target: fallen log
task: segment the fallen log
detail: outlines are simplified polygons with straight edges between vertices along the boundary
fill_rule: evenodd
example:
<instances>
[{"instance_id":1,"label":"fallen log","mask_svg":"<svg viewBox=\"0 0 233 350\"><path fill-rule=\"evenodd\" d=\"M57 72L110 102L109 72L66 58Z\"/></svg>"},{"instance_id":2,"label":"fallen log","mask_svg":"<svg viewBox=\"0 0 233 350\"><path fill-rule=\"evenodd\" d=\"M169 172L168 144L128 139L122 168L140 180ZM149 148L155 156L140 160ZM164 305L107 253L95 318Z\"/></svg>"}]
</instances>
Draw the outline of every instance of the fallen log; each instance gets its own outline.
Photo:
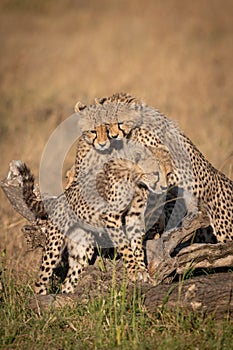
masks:
<instances>
[{"instance_id":1,"label":"fallen log","mask_svg":"<svg viewBox=\"0 0 233 350\"><path fill-rule=\"evenodd\" d=\"M153 316L157 316L165 310L175 312L193 312L203 317L211 316L217 319L229 318L233 317L233 273L217 273L212 275L195 277L188 280L181 280L170 284L162 284L154 286L148 283L138 284L137 287L141 294L146 310ZM116 294L121 290L123 283L126 283L126 297L129 303L131 303L134 287L132 283L123 281L122 277L124 274L121 263L119 261L113 271L109 264L106 272L100 271L94 266L89 266L80 280L79 285L74 294L63 294L35 295L30 301L30 307L39 314L51 308L60 308L68 305L72 307L78 304L86 304L92 300L102 298L109 299L113 287Z\"/></svg>"},{"instance_id":2,"label":"fallen log","mask_svg":"<svg viewBox=\"0 0 233 350\"><path fill-rule=\"evenodd\" d=\"M173 310L191 311L199 314L205 317L205 316L212 315L217 319L221 319L225 317L233 319L233 273L228 273L217 273L212 275L195 277L194 278L176 283L160 285L152 287L146 291L145 296L144 305L149 312L153 314L157 313L164 309Z\"/></svg>"}]
</instances>

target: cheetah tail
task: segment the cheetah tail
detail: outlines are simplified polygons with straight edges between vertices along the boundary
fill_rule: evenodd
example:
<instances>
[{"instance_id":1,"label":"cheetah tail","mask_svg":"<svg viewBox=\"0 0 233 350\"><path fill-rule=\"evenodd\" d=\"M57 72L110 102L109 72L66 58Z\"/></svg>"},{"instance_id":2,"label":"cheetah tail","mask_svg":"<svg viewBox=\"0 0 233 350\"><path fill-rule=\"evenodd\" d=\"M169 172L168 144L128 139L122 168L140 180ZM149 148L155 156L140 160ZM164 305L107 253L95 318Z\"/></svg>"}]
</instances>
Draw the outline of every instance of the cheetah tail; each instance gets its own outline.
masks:
<instances>
[{"instance_id":1,"label":"cheetah tail","mask_svg":"<svg viewBox=\"0 0 233 350\"><path fill-rule=\"evenodd\" d=\"M20 161L16 161L15 160L14 165L21 179L21 183L23 192L23 197L26 204L28 208L32 211L36 218L46 219L47 215L45 210L44 205L39 195L35 193L35 181L34 176L31 172L31 171L27 166L26 164Z\"/></svg>"}]
</instances>

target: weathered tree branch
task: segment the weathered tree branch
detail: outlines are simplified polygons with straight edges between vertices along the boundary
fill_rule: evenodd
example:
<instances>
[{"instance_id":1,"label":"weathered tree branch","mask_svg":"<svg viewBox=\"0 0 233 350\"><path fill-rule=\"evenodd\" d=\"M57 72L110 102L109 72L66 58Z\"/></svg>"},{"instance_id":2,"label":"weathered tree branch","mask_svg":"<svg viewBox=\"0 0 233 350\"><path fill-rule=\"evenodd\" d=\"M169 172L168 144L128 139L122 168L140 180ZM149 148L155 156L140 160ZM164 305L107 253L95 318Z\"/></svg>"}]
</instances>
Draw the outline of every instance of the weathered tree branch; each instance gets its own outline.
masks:
<instances>
[{"instance_id":1,"label":"weathered tree branch","mask_svg":"<svg viewBox=\"0 0 233 350\"><path fill-rule=\"evenodd\" d=\"M165 233L157 240L148 240L146 243L146 250L148 262L148 267L150 275L154 277L158 284L165 281L172 281L172 276L169 280L169 276L176 274L183 274L189 269L204 268L233 267L233 242L213 244L191 244L183 248L175 255L171 255L180 245L190 240L197 229L204 228L209 226L209 219L204 210L198 213L198 216L191 221L189 227L182 227Z\"/></svg>"}]
</instances>

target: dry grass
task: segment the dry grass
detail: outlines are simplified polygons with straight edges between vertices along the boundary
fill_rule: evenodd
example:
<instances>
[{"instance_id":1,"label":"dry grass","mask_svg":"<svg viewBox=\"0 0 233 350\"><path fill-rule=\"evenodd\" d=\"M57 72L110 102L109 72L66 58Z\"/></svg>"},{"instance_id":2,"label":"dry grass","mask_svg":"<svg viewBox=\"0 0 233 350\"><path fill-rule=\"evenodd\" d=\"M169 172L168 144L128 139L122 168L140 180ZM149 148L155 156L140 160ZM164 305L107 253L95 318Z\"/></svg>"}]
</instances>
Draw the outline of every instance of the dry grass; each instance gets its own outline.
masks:
<instances>
[{"instance_id":1,"label":"dry grass","mask_svg":"<svg viewBox=\"0 0 233 350\"><path fill-rule=\"evenodd\" d=\"M0 7L0 29L2 53L0 59L0 131L1 165L0 178L5 177L9 161L13 159L21 159L27 162L35 173L38 174L39 163L46 141L56 126L71 114L74 105L78 99L87 103L97 96L107 95L119 91L127 91L144 98L148 102L178 121L184 130L213 164L232 177L233 150L232 141L233 99L232 59L233 55L233 1L224 0L224 7L219 0L194 1L179 0L163 1L111 1L103 0L93 1L53 0L40 2L25 0L2 0ZM6 248L14 270L22 278L28 279L28 272L33 274L38 268L38 257L31 253L25 256L26 247L20 229L22 221L0 192L1 214L1 249ZM67 162L72 161L71 155Z\"/></svg>"}]
</instances>

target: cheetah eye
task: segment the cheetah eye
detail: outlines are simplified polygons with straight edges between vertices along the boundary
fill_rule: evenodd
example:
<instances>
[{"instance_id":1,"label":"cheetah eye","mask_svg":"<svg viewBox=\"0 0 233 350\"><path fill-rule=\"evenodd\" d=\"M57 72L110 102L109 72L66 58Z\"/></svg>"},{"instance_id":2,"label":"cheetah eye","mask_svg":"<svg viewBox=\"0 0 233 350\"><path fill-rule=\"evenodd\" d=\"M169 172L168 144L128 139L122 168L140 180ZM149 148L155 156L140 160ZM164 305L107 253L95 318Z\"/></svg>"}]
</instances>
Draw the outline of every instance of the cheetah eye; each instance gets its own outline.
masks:
<instances>
[{"instance_id":1,"label":"cheetah eye","mask_svg":"<svg viewBox=\"0 0 233 350\"><path fill-rule=\"evenodd\" d=\"M118 126L119 130L121 130L122 131L124 136L126 135L126 133L124 129L126 129L124 127L124 123L122 122L118 122Z\"/></svg>"},{"instance_id":2,"label":"cheetah eye","mask_svg":"<svg viewBox=\"0 0 233 350\"><path fill-rule=\"evenodd\" d=\"M87 130L89 131L85 131L81 134L84 136L88 136L86 137L91 136L91 134L96 135L97 135L97 134L96 130Z\"/></svg>"},{"instance_id":3,"label":"cheetah eye","mask_svg":"<svg viewBox=\"0 0 233 350\"><path fill-rule=\"evenodd\" d=\"M127 136L131 131L134 124L132 121L129 121L125 122L119 122L118 125L119 128L122 132L124 136Z\"/></svg>"},{"instance_id":4,"label":"cheetah eye","mask_svg":"<svg viewBox=\"0 0 233 350\"><path fill-rule=\"evenodd\" d=\"M135 156L135 162L138 163L139 163L139 162L141 158L141 154L140 153L136 153Z\"/></svg>"},{"instance_id":5,"label":"cheetah eye","mask_svg":"<svg viewBox=\"0 0 233 350\"><path fill-rule=\"evenodd\" d=\"M84 139L85 141L86 139L86 142L91 144L96 138L97 136L97 132L94 130L89 130L91 131L86 131L82 133L82 135Z\"/></svg>"}]
</instances>

